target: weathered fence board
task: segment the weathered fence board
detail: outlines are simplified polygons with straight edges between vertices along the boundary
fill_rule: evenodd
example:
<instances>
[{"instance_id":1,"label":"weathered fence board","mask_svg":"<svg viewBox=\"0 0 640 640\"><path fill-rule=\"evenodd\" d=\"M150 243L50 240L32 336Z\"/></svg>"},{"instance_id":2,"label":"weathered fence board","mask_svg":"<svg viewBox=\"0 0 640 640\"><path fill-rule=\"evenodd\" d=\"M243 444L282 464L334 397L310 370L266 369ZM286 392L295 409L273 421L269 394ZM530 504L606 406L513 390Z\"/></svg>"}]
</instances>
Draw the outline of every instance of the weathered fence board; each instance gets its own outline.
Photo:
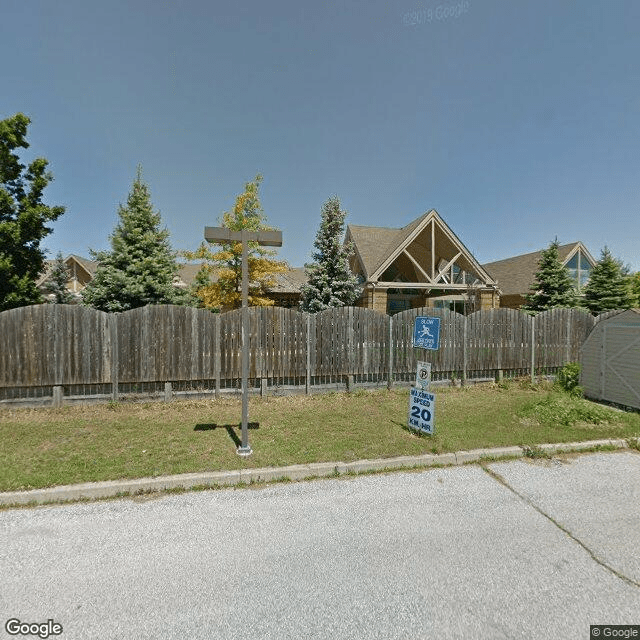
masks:
<instances>
[{"instance_id":1,"label":"weathered fence board","mask_svg":"<svg viewBox=\"0 0 640 640\"><path fill-rule=\"evenodd\" d=\"M578 360L580 347L584 342L595 323L595 319L586 311L578 309L557 309L542 312L535 317L535 343L536 359L535 366L538 371L543 372L556 369L567 362Z\"/></svg>"},{"instance_id":2,"label":"weathered fence board","mask_svg":"<svg viewBox=\"0 0 640 640\"><path fill-rule=\"evenodd\" d=\"M494 309L475 312L467 317L467 369L482 375L491 375L495 371L526 369L529 365L530 361L531 318L525 314L511 309Z\"/></svg>"},{"instance_id":3,"label":"weathered fence board","mask_svg":"<svg viewBox=\"0 0 640 640\"><path fill-rule=\"evenodd\" d=\"M111 353L108 327L109 315L92 309L70 305L53 305L45 304L14 309L0 313L0 387L23 387L68 384L89 384L108 383L111 379L110 357Z\"/></svg>"},{"instance_id":4,"label":"weathered fence board","mask_svg":"<svg viewBox=\"0 0 640 640\"><path fill-rule=\"evenodd\" d=\"M462 356L463 346L461 338L463 333L463 316L447 309L420 308L403 311L393 317L394 373L401 379L415 374L418 361L428 360L432 365L432 372L462 372ZM440 348L436 351L428 351L412 347L415 318L419 316L440 317Z\"/></svg>"},{"instance_id":5,"label":"weathered fence board","mask_svg":"<svg viewBox=\"0 0 640 640\"><path fill-rule=\"evenodd\" d=\"M117 354L119 383L201 380L215 378L214 355L217 347L214 343L216 316L207 310L166 305L155 305L132 310L116 316L118 327L118 343Z\"/></svg>"},{"instance_id":6,"label":"weathered fence board","mask_svg":"<svg viewBox=\"0 0 640 640\"><path fill-rule=\"evenodd\" d=\"M506 372L551 372L569 361L578 360L580 348L598 319L579 309L556 309L534 316L508 309L480 311L465 317L448 310L425 308L408 310L392 317L364 308L334 308L312 315L281 307L249 308L250 378L272 385L297 384L309 387L314 383L352 381L411 380L418 360L430 361L435 377L484 377ZM115 398L119 384L126 385L210 381L209 388L236 387L241 376L241 309L219 315L206 310L166 305L150 306L112 315L76 305L38 305L0 312L0 389L81 385L112 385ZM441 319L440 347L436 352L412 348L414 320L417 315L437 316Z\"/></svg>"}]
</instances>

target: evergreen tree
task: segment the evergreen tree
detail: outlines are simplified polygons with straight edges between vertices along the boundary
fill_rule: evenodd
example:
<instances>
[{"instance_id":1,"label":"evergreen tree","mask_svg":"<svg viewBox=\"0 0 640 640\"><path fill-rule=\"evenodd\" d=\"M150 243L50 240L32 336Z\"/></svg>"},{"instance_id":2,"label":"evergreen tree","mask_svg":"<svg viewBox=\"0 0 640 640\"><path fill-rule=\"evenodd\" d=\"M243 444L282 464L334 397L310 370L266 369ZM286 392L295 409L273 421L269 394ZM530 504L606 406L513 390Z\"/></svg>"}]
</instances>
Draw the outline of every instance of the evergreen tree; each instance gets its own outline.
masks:
<instances>
[{"instance_id":1,"label":"evergreen tree","mask_svg":"<svg viewBox=\"0 0 640 640\"><path fill-rule=\"evenodd\" d=\"M535 275L535 282L531 287L531 291L525 298L526 302L522 308L527 311L537 312L559 307L565 308L576 307L578 303L575 285L569 274L568 270L560 261L558 251L559 244L556 238L547 249L542 251L538 266L538 270Z\"/></svg>"},{"instance_id":2,"label":"evergreen tree","mask_svg":"<svg viewBox=\"0 0 640 640\"><path fill-rule=\"evenodd\" d=\"M43 158L36 159L25 169L14 152L18 148L28 148L26 137L30 118L20 113L0 122L0 311L13 308L42 302L42 296L35 285L45 266L45 253L39 244L53 230L45 225L64 213L64 206L48 206L42 203L43 191L52 179L52 174L47 171L48 161Z\"/></svg>"},{"instance_id":3,"label":"evergreen tree","mask_svg":"<svg viewBox=\"0 0 640 640\"><path fill-rule=\"evenodd\" d=\"M161 228L161 217L159 212L154 212L151 202L149 189L142 179L140 166L125 206L120 205L118 212L120 220L110 237L111 251L91 251L93 258L99 263L95 275L83 292L83 303L103 311L119 312L151 304L188 304L190 300L188 292L179 290L173 283L179 269L176 260L176 253L171 250L168 230Z\"/></svg>"},{"instance_id":4,"label":"evergreen tree","mask_svg":"<svg viewBox=\"0 0 640 640\"><path fill-rule=\"evenodd\" d=\"M640 308L640 272L636 272L636 273L630 276L629 282L632 300L633 306L636 308Z\"/></svg>"},{"instance_id":5,"label":"evergreen tree","mask_svg":"<svg viewBox=\"0 0 640 640\"><path fill-rule=\"evenodd\" d=\"M197 280L194 284L195 294L201 301L201 306L213 310L240 308L242 303L242 242L237 242L221 245L209 245L204 242L196 252L184 252L185 257L190 260L205 260L203 267L198 273ZM287 263L271 259L278 252L261 247L257 242L248 242L248 275L249 283L248 302L249 306L273 306L273 300L268 297L268 291L275 283L275 274L286 272L288 268ZM256 231L269 229L260 203L258 191L262 176L258 174L254 180L245 184L245 191L237 197L233 209L224 213L220 225L235 231L247 230ZM212 275L216 276L215 281L211 280Z\"/></svg>"},{"instance_id":6,"label":"evergreen tree","mask_svg":"<svg viewBox=\"0 0 640 640\"><path fill-rule=\"evenodd\" d=\"M70 277L69 269L65 263L62 253L58 252L50 273L46 286L47 291L55 297L51 302L59 304L71 304L74 298L67 288Z\"/></svg>"},{"instance_id":7,"label":"evergreen tree","mask_svg":"<svg viewBox=\"0 0 640 640\"><path fill-rule=\"evenodd\" d=\"M621 262L612 256L606 245L601 254L600 259L591 271L589 280L584 290L585 304L593 315L609 310L627 309L633 307L634 301L630 290L630 286L628 271Z\"/></svg>"},{"instance_id":8,"label":"evergreen tree","mask_svg":"<svg viewBox=\"0 0 640 640\"><path fill-rule=\"evenodd\" d=\"M346 212L341 210L339 199L335 196L330 198L322 205L321 224L314 243L316 250L312 255L314 262L304 265L308 281L302 288L301 310L314 313L332 307L351 306L360 297L361 291L357 278L351 271L349 261L354 251L352 243L342 244Z\"/></svg>"},{"instance_id":9,"label":"evergreen tree","mask_svg":"<svg viewBox=\"0 0 640 640\"><path fill-rule=\"evenodd\" d=\"M191 285L190 284L189 292L194 300L194 306L201 308L207 308L203 299L206 297L206 289L212 285L210 269L205 263L197 272ZM220 312L220 308L211 308L212 311Z\"/></svg>"}]
</instances>

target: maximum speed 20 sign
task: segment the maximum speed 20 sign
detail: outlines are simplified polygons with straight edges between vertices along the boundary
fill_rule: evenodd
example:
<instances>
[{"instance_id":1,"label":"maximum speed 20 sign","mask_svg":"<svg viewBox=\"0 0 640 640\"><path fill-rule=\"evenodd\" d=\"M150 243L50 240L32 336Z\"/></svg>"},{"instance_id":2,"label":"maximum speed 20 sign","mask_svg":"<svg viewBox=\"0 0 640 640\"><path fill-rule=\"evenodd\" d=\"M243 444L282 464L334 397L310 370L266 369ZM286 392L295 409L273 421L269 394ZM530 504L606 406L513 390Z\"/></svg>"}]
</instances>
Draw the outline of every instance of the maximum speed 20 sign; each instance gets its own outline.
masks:
<instances>
[{"instance_id":1,"label":"maximum speed 20 sign","mask_svg":"<svg viewBox=\"0 0 640 640\"><path fill-rule=\"evenodd\" d=\"M409 415L408 420L409 427L428 434L434 434L435 414L435 395L426 391L412 386L410 390Z\"/></svg>"}]
</instances>

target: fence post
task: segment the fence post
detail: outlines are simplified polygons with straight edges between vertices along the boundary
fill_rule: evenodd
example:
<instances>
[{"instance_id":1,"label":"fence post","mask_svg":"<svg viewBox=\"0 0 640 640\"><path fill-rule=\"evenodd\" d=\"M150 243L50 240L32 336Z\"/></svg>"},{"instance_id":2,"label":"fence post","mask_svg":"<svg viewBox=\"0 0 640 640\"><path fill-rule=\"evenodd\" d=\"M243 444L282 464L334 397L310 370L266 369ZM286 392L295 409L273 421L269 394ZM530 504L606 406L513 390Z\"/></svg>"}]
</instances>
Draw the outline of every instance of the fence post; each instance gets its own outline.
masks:
<instances>
[{"instance_id":1,"label":"fence post","mask_svg":"<svg viewBox=\"0 0 640 640\"><path fill-rule=\"evenodd\" d=\"M568 311L567 316L566 331L567 335L566 342L566 351L565 364L571 361L571 332L572 318L574 310L572 309Z\"/></svg>"},{"instance_id":2,"label":"fence post","mask_svg":"<svg viewBox=\"0 0 640 640\"><path fill-rule=\"evenodd\" d=\"M118 314L113 312L109 314L108 318L111 346L111 374L112 396L112 401L116 403L119 399L119 380L118 375L119 371L118 352Z\"/></svg>"},{"instance_id":3,"label":"fence post","mask_svg":"<svg viewBox=\"0 0 640 640\"><path fill-rule=\"evenodd\" d=\"M346 389L347 393L353 391L354 381L354 376L350 374L349 374L345 376Z\"/></svg>"},{"instance_id":4,"label":"fence post","mask_svg":"<svg viewBox=\"0 0 640 640\"><path fill-rule=\"evenodd\" d=\"M536 316L532 316L531 325L531 382L535 384L535 326L535 322Z\"/></svg>"},{"instance_id":5,"label":"fence post","mask_svg":"<svg viewBox=\"0 0 640 640\"><path fill-rule=\"evenodd\" d=\"M55 331L54 344L55 373L56 385L62 385L65 381L64 379L65 361L69 356L65 349L63 354L63 344L61 326L64 322L64 319L61 323L59 316L63 311L61 305L53 304L54 326L54 333Z\"/></svg>"},{"instance_id":6,"label":"fence post","mask_svg":"<svg viewBox=\"0 0 640 640\"><path fill-rule=\"evenodd\" d=\"M308 396L310 394L311 380L311 318L310 313L306 313L306 369L305 388L305 392Z\"/></svg>"},{"instance_id":7,"label":"fence post","mask_svg":"<svg viewBox=\"0 0 640 640\"><path fill-rule=\"evenodd\" d=\"M167 402L171 402L173 394L172 389L172 383L170 382L165 382L164 395L164 401Z\"/></svg>"},{"instance_id":8,"label":"fence post","mask_svg":"<svg viewBox=\"0 0 640 640\"><path fill-rule=\"evenodd\" d=\"M59 408L63 406L63 400L64 392L63 386L57 385L53 387L52 407Z\"/></svg>"},{"instance_id":9,"label":"fence post","mask_svg":"<svg viewBox=\"0 0 640 640\"><path fill-rule=\"evenodd\" d=\"M394 382L394 373L393 369L394 363L393 352L394 354L393 333L393 316L388 316L389 329L388 352L388 378L387 387L390 391L392 389Z\"/></svg>"},{"instance_id":10,"label":"fence post","mask_svg":"<svg viewBox=\"0 0 640 640\"><path fill-rule=\"evenodd\" d=\"M604 324L602 334L601 351L600 374L600 398L601 400L605 398L605 390L606 368L606 360L607 352L606 354L607 340L607 326L608 325Z\"/></svg>"},{"instance_id":11,"label":"fence post","mask_svg":"<svg viewBox=\"0 0 640 640\"><path fill-rule=\"evenodd\" d=\"M354 332L353 323L354 315L352 306L349 306L347 313L347 387L349 390L349 384L353 385L354 375L354 364L355 360L354 349Z\"/></svg>"},{"instance_id":12,"label":"fence post","mask_svg":"<svg viewBox=\"0 0 640 640\"><path fill-rule=\"evenodd\" d=\"M221 364L220 341L220 327L221 315L217 313L214 319L214 378L215 384L214 397L217 399L220 395L220 374Z\"/></svg>"},{"instance_id":13,"label":"fence post","mask_svg":"<svg viewBox=\"0 0 640 640\"><path fill-rule=\"evenodd\" d=\"M465 387L467 380L467 376L468 360L467 351L468 331L467 322L468 320L466 314L463 317L463 354L462 375L461 384Z\"/></svg>"}]
</instances>

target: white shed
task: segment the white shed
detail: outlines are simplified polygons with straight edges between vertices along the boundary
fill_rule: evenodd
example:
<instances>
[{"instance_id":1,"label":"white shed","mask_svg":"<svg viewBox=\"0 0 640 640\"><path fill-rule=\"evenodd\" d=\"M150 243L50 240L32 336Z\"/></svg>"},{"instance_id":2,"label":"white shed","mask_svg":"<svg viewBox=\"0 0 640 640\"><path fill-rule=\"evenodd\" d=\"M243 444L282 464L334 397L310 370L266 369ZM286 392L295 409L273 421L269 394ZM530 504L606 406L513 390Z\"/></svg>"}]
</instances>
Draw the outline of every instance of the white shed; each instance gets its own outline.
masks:
<instances>
[{"instance_id":1,"label":"white shed","mask_svg":"<svg viewBox=\"0 0 640 640\"><path fill-rule=\"evenodd\" d=\"M640 308L624 311L597 322L581 349L581 384L587 397L640 409Z\"/></svg>"}]
</instances>

